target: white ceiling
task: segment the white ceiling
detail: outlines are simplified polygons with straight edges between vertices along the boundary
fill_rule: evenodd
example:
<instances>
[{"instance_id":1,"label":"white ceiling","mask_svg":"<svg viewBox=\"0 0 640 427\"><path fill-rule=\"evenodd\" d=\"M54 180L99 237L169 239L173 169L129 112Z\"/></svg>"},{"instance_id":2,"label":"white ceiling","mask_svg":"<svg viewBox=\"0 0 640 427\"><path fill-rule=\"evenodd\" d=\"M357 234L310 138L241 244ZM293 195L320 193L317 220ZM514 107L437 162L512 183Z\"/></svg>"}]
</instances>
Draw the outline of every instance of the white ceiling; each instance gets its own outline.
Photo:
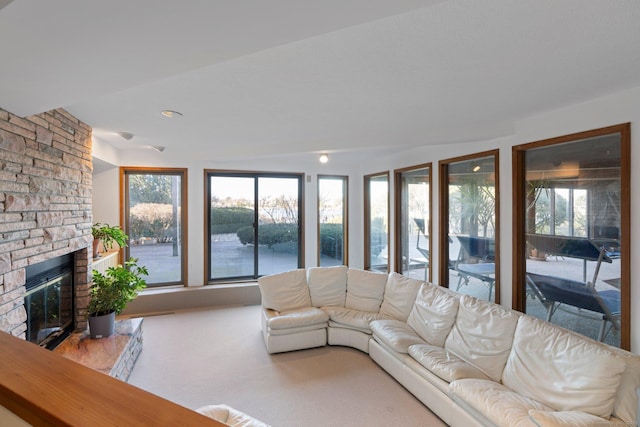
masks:
<instances>
[{"instance_id":1,"label":"white ceiling","mask_svg":"<svg viewBox=\"0 0 640 427\"><path fill-rule=\"evenodd\" d=\"M121 149L163 145L167 156L187 153L202 160L291 153L342 152L369 149L386 149L484 139L509 134L518 118L640 85L640 1L636 0L269 0L120 0L98 1L74 0L0 0L0 106L22 117L61 106L94 128L94 136ZM164 109L178 110L185 115L178 119L165 119L159 112ZM128 142L115 132L130 132L136 136Z\"/></svg>"}]
</instances>

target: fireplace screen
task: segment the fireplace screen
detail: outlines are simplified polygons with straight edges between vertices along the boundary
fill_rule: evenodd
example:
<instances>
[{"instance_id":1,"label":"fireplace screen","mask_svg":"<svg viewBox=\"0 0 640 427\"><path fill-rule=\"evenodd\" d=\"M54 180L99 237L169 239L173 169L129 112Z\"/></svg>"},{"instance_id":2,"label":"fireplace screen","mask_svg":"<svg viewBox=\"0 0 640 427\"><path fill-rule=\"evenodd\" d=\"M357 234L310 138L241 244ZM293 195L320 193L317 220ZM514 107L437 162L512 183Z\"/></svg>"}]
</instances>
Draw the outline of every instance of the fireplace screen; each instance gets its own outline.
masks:
<instances>
[{"instance_id":1,"label":"fireplace screen","mask_svg":"<svg viewBox=\"0 0 640 427\"><path fill-rule=\"evenodd\" d=\"M27 324L26 339L32 342L47 348L53 348L69 334L73 327L73 266L71 257L62 257L65 259L48 262L31 270L27 270L27 290L24 298L27 315Z\"/></svg>"}]
</instances>

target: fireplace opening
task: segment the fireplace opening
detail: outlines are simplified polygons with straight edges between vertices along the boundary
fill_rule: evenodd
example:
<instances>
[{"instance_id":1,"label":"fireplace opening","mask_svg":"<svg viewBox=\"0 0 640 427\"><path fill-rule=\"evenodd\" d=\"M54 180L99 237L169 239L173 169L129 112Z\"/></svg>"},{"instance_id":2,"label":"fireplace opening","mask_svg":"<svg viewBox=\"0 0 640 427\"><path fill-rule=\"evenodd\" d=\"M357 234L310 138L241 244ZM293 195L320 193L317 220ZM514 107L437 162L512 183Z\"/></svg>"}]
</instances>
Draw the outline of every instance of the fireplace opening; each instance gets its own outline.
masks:
<instances>
[{"instance_id":1,"label":"fireplace opening","mask_svg":"<svg viewBox=\"0 0 640 427\"><path fill-rule=\"evenodd\" d=\"M74 325L74 254L68 254L30 266L26 267L26 291L24 303L27 314L27 323L26 340L49 349L53 349L73 331Z\"/></svg>"}]
</instances>

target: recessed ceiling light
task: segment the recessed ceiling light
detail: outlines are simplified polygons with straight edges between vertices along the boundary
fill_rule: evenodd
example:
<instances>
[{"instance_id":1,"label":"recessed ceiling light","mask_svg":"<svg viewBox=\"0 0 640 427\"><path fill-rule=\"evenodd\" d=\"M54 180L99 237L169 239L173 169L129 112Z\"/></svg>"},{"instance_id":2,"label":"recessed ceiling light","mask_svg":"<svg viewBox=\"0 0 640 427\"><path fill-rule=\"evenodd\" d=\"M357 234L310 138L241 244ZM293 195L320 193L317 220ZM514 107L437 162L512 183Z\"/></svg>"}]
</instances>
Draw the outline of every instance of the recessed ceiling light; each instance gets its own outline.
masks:
<instances>
[{"instance_id":1,"label":"recessed ceiling light","mask_svg":"<svg viewBox=\"0 0 640 427\"><path fill-rule=\"evenodd\" d=\"M164 116L170 118L175 118L183 116L183 114L177 111L171 110L164 110L160 113Z\"/></svg>"},{"instance_id":2,"label":"recessed ceiling light","mask_svg":"<svg viewBox=\"0 0 640 427\"><path fill-rule=\"evenodd\" d=\"M127 140L131 140L134 136L135 135L129 132L117 132L118 135Z\"/></svg>"},{"instance_id":3,"label":"recessed ceiling light","mask_svg":"<svg viewBox=\"0 0 640 427\"><path fill-rule=\"evenodd\" d=\"M327 163L329 159L328 154L324 153L320 155L319 160L322 163Z\"/></svg>"}]
</instances>

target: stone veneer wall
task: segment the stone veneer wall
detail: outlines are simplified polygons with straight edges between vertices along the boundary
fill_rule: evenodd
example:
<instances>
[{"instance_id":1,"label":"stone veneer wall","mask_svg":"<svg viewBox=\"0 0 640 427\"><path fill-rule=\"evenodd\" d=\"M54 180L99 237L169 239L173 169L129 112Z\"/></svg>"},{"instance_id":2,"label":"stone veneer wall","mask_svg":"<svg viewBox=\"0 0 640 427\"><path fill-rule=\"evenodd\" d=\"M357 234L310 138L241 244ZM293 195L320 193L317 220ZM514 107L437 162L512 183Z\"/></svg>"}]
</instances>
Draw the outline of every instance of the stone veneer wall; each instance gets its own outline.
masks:
<instances>
[{"instance_id":1,"label":"stone veneer wall","mask_svg":"<svg viewBox=\"0 0 640 427\"><path fill-rule=\"evenodd\" d=\"M26 312L23 305L25 289L25 267L54 257L75 252L76 329L86 329L86 311L90 283L92 204L92 181L91 128L61 108L25 118L19 117L0 108L0 330L24 338L26 329Z\"/></svg>"}]
</instances>

